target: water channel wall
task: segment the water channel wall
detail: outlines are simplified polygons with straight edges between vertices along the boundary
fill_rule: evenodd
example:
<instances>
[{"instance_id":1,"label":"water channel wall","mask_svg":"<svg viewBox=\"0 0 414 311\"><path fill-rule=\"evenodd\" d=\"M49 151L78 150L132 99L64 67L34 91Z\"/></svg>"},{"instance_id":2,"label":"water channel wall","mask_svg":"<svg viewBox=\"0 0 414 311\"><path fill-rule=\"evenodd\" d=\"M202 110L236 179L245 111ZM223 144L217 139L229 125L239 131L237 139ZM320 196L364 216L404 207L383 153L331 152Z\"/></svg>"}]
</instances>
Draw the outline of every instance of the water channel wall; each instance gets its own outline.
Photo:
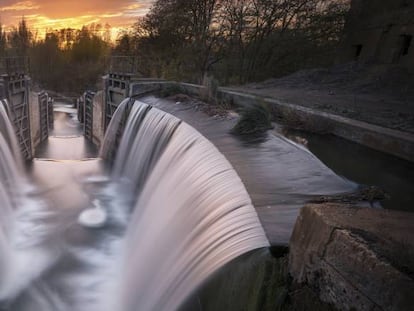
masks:
<instances>
[{"instance_id":1,"label":"water channel wall","mask_svg":"<svg viewBox=\"0 0 414 311\"><path fill-rule=\"evenodd\" d=\"M8 75L2 75L0 79L1 89L2 93L0 97L7 100L8 105L9 117L14 126L23 157L24 159L29 160L32 158L32 150L29 108L29 85L30 81L29 77L24 74L18 73Z\"/></svg>"},{"instance_id":2,"label":"water channel wall","mask_svg":"<svg viewBox=\"0 0 414 311\"><path fill-rule=\"evenodd\" d=\"M29 109L30 116L31 132L31 142L33 147L32 149L39 144L40 144L41 140L41 130L40 113L39 96L40 95L35 92L30 92L29 95L29 104L30 102Z\"/></svg>"},{"instance_id":3,"label":"water channel wall","mask_svg":"<svg viewBox=\"0 0 414 311\"><path fill-rule=\"evenodd\" d=\"M395 130L389 129L359 121L293 104L283 102L278 99L237 92L227 88L218 88L213 95L215 101L227 103L239 108L263 103L267 104L274 119L278 119L282 117L287 117L298 122L317 129L360 144L385 153L413 162L414 158L414 135ZM152 92L167 92L171 90L179 90L187 94L203 98L211 96L205 86L152 79L139 79L129 75L113 74L105 77L104 102L104 128L106 128L116 108L125 97L137 98Z\"/></svg>"},{"instance_id":4,"label":"water channel wall","mask_svg":"<svg viewBox=\"0 0 414 311\"><path fill-rule=\"evenodd\" d=\"M14 126L20 147L22 155L25 160L31 160L34 156L36 147L43 141L48 138L48 131L50 124L50 111L52 108L47 93L43 92L38 93L30 91L30 78L23 72L16 71L0 75L0 99L7 103L10 120Z\"/></svg>"},{"instance_id":5,"label":"water channel wall","mask_svg":"<svg viewBox=\"0 0 414 311\"><path fill-rule=\"evenodd\" d=\"M162 83L158 79L143 79L131 74L111 73L103 77L103 90L96 93L89 91L85 92L78 100L78 119L84 126L84 137L99 147L104 139L104 134L115 111L120 103L127 97L138 97L131 94L137 93L140 96L159 90L161 87L157 84L155 88L151 83ZM139 85L139 91L136 90Z\"/></svg>"},{"instance_id":6,"label":"water channel wall","mask_svg":"<svg viewBox=\"0 0 414 311\"><path fill-rule=\"evenodd\" d=\"M11 74L2 74L0 77L0 99L7 103L10 118L15 129L23 159L30 160L34 157L36 147L42 142L48 138L49 134L49 128L53 122L53 104L46 92L41 92L37 93L30 90L30 77L23 73L13 73Z\"/></svg>"},{"instance_id":7,"label":"water channel wall","mask_svg":"<svg viewBox=\"0 0 414 311\"><path fill-rule=\"evenodd\" d=\"M29 91L29 108L31 131L32 153L34 155L35 150L39 144L48 139L49 135L49 129L53 128L53 103L47 93L43 91L39 92Z\"/></svg>"},{"instance_id":8,"label":"water channel wall","mask_svg":"<svg viewBox=\"0 0 414 311\"><path fill-rule=\"evenodd\" d=\"M281 101L275 98L265 97L244 93L237 92L227 88L219 88L216 95L218 100L231 103L236 106L244 106L259 103L267 103L271 111L272 115L275 119L285 116L296 119L297 122L306 124L311 127L323 127L321 130L326 133L330 133L334 135L388 154L413 162L414 160L414 135L407 133L382 127L364 122L347 118L340 116ZM205 87L198 85L183 83L176 84L192 95L197 95L206 93Z\"/></svg>"},{"instance_id":9,"label":"water channel wall","mask_svg":"<svg viewBox=\"0 0 414 311\"><path fill-rule=\"evenodd\" d=\"M94 116L92 124L92 142L99 147L104 138L104 132L105 124L104 111L103 109L105 101L104 92L102 91L98 91L93 98L92 105L93 116Z\"/></svg>"}]
</instances>

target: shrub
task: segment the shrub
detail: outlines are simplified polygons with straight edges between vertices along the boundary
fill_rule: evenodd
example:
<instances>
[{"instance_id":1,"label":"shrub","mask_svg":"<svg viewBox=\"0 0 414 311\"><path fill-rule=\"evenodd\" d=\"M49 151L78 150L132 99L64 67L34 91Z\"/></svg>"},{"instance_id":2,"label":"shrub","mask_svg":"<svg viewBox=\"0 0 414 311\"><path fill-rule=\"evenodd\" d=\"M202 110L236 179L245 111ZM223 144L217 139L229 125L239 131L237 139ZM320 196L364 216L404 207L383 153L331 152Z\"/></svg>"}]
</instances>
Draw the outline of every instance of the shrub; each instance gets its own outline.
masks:
<instances>
[{"instance_id":1,"label":"shrub","mask_svg":"<svg viewBox=\"0 0 414 311\"><path fill-rule=\"evenodd\" d=\"M237 123L233 128L231 132L238 135L244 135L262 133L266 132L268 129L272 128L271 119L271 115L267 106L264 102L249 106L242 110L240 119Z\"/></svg>"}]
</instances>

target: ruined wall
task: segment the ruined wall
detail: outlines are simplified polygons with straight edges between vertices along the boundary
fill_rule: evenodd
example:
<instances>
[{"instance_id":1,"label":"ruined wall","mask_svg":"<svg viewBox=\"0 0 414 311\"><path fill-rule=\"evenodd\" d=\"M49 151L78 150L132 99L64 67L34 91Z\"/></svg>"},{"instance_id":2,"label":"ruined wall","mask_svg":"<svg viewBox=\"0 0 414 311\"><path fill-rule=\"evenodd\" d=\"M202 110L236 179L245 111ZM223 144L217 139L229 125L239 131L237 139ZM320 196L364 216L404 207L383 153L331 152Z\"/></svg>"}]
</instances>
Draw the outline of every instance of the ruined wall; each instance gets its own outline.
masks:
<instances>
[{"instance_id":1,"label":"ruined wall","mask_svg":"<svg viewBox=\"0 0 414 311\"><path fill-rule=\"evenodd\" d=\"M345 28L342 47L339 52L338 61L343 62L356 60L366 62L372 62L384 64L398 64L411 70L414 70L414 1L408 0L386 0L382 1L368 0L353 0Z\"/></svg>"}]
</instances>

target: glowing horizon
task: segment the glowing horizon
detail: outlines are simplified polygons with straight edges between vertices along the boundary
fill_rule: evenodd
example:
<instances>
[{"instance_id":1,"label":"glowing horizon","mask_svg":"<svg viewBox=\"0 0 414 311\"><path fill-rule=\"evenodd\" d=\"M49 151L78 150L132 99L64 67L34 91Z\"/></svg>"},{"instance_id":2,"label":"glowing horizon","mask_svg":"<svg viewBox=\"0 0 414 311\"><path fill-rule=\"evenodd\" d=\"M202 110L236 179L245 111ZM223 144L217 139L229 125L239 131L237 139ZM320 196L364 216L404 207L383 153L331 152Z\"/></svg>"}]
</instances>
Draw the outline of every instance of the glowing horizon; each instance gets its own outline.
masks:
<instances>
[{"instance_id":1,"label":"glowing horizon","mask_svg":"<svg viewBox=\"0 0 414 311\"><path fill-rule=\"evenodd\" d=\"M0 0L0 22L3 26L6 32L17 26L23 17L37 40L42 39L47 31L65 28L79 29L83 26L88 26L94 23L104 25L111 25L111 40L115 39L118 33L128 30L137 20L141 16L145 15L150 7L154 0L110 0L106 1L94 0Z\"/></svg>"}]
</instances>

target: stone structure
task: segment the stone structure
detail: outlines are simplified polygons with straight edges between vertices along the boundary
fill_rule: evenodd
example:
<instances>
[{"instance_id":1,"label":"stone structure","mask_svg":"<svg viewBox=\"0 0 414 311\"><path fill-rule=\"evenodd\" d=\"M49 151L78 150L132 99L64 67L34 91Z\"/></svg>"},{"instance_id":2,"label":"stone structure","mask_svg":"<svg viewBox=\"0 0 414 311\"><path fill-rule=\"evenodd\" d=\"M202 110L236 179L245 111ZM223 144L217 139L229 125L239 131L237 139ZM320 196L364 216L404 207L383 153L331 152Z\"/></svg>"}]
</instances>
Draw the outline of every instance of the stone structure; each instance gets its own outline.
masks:
<instances>
[{"instance_id":1,"label":"stone structure","mask_svg":"<svg viewBox=\"0 0 414 311\"><path fill-rule=\"evenodd\" d=\"M104 109L105 113L104 124L105 131L108 126L113 114L118 106L129 94L130 83L134 80L134 75L126 73L118 72L114 73L110 73L104 77L105 89L105 105Z\"/></svg>"},{"instance_id":2,"label":"stone structure","mask_svg":"<svg viewBox=\"0 0 414 311\"><path fill-rule=\"evenodd\" d=\"M300 284L305 284L316 292L323 301L331 303L341 310L393 310L397 311L411 310L414 303L414 282L413 278L414 266L414 215L409 213L341 205L328 204L308 205L303 208L297 220L290 242L289 269L294 281Z\"/></svg>"},{"instance_id":3,"label":"stone structure","mask_svg":"<svg viewBox=\"0 0 414 311\"><path fill-rule=\"evenodd\" d=\"M41 129L41 121L39 99L39 94L35 92L30 92L29 103L30 103L29 108L30 119L31 131L31 142L32 146L36 146L41 143L43 131Z\"/></svg>"},{"instance_id":4,"label":"stone structure","mask_svg":"<svg viewBox=\"0 0 414 311\"><path fill-rule=\"evenodd\" d=\"M126 56L115 56L110 59L109 70L109 74L104 77L104 90L105 88L104 99L105 104L104 111L105 115L104 122L104 130L108 126L114 112L123 99L130 96L130 85L141 77L139 70L139 58Z\"/></svg>"},{"instance_id":5,"label":"stone structure","mask_svg":"<svg viewBox=\"0 0 414 311\"><path fill-rule=\"evenodd\" d=\"M339 62L357 61L372 62L383 64L399 64L414 71L414 44L413 40L414 32L414 1L410 0L386 0L382 1L372 0L352 0L350 12L346 23L342 49L339 56Z\"/></svg>"},{"instance_id":6,"label":"stone structure","mask_svg":"<svg viewBox=\"0 0 414 311\"><path fill-rule=\"evenodd\" d=\"M323 130L334 135L374 149L412 162L414 161L414 139L413 135L348 118L281 101L274 98L239 92L228 88L218 88L217 94L217 99L237 107L250 106L262 102L268 103L271 108L271 114L275 119L282 115L287 114L294 117L304 123L317 124L325 127ZM129 97L138 97L153 92L160 92L173 90L198 97L205 93L205 87L200 85L157 80L141 79L131 83L129 87Z\"/></svg>"},{"instance_id":7,"label":"stone structure","mask_svg":"<svg viewBox=\"0 0 414 311\"><path fill-rule=\"evenodd\" d=\"M28 71L28 59L23 57L11 57L7 58L0 58L0 100L5 99L8 104L9 116L14 126L24 160L31 160L34 155L35 149L41 142L48 138L48 130L50 123L50 112L54 110L49 104L49 98L46 92L35 93L30 91L30 77L27 75Z\"/></svg>"},{"instance_id":8,"label":"stone structure","mask_svg":"<svg viewBox=\"0 0 414 311\"><path fill-rule=\"evenodd\" d=\"M103 141L104 137L104 116L103 112L104 102L104 92L102 91L98 91L95 95L92 102L93 110L92 134L92 141L96 146L100 146Z\"/></svg>"},{"instance_id":9,"label":"stone structure","mask_svg":"<svg viewBox=\"0 0 414 311\"><path fill-rule=\"evenodd\" d=\"M89 91L88 91L83 94L83 100L84 124L83 123L84 131L84 137L90 141L93 141L93 122L94 118L93 103L95 92Z\"/></svg>"},{"instance_id":10,"label":"stone structure","mask_svg":"<svg viewBox=\"0 0 414 311\"><path fill-rule=\"evenodd\" d=\"M0 58L0 99L6 99L8 103L9 117L14 125L23 158L27 160L31 159L33 154L30 124L29 99L29 90L30 78L26 75L27 71L27 59L23 58Z\"/></svg>"}]
</instances>

